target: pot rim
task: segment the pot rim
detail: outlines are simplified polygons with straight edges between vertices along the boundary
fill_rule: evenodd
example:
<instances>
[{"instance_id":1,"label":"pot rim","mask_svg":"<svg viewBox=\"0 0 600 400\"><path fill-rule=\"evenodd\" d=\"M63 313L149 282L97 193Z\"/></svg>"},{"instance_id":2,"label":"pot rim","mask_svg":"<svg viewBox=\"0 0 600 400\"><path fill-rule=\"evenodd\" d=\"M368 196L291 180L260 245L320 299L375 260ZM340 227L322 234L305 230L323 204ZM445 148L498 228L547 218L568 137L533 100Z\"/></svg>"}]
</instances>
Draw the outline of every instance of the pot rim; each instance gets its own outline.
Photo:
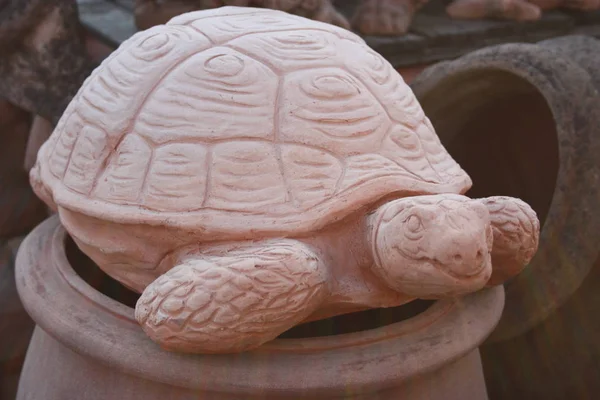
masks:
<instances>
[{"instance_id":1,"label":"pot rim","mask_svg":"<svg viewBox=\"0 0 600 400\"><path fill-rule=\"evenodd\" d=\"M17 287L26 310L42 329L71 350L128 374L171 385L198 390L244 394L311 392L347 393L355 390L382 389L434 370L459 359L478 347L494 329L500 318L504 303L504 291L501 286L483 290L460 299L438 301L424 312L411 319L367 331L330 336L299 339L277 339L252 352L226 355L192 355L164 351L146 336L135 320L133 310L95 290L78 276L68 262L64 245L67 234L56 215L43 222L28 235L19 250L16 263Z\"/></svg>"}]
</instances>

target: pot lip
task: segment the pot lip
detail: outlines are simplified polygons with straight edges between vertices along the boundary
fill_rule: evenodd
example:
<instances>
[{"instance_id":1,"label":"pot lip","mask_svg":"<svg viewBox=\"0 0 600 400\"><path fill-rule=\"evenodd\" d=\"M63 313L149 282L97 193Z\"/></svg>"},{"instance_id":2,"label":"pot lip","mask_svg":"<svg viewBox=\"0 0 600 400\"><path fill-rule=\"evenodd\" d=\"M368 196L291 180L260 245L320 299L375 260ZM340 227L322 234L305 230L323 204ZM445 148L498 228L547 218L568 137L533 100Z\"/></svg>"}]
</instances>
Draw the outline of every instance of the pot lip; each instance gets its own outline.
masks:
<instances>
[{"instance_id":1,"label":"pot lip","mask_svg":"<svg viewBox=\"0 0 600 400\"><path fill-rule=\"evenodd\" d=\"M147 337L134 319L133 310L95 290L78 276L67 261L64 244L67 233L55 214L37 227L27 237L18 252L16 264L17 285L22 302L30 315L44 331L75 352L128 374L163 383L190 389L251 395L267 391L286 393L315 391L337 393L346 393L350 390L387 387L437 369L466 355L479 346L494 329L502 313L504 302L504 289L500 286L483 290L461 299L438 301L426 311L411 319L367 331L326 337L299 339L278 339L252 352L227 355L190 355L164 351Z\"/></svg>"}]
</instances>

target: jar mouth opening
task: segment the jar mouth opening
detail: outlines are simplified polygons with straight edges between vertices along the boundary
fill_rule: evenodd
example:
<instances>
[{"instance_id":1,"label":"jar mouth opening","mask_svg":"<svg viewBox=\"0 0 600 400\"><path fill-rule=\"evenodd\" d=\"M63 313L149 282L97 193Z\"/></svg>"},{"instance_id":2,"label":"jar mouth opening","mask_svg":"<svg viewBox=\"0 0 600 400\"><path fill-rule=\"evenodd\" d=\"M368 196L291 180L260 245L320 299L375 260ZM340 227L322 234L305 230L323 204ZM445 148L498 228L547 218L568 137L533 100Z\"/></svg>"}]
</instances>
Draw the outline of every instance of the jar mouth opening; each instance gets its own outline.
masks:
<instances>
[{"instance_id":1,"label":"jar mouth opening","mask_svg":"<svg viewBox=\"0 0 600 400\"><path fill-rule=\"evenodd\" d=\"M542 227L546 219L553 199L559 172L560 160L558 139L560 126L567 121L557 121L547 98L528 78L509 71L490 67L479 68L447 74L429 90L419 95L418 99L425 113L431 121L442 143L449 153L472 178L473 186L466 194L470 197L484 197L498 195L517 197L528 203L536 211Z\"/></svg>"}]
</instances>

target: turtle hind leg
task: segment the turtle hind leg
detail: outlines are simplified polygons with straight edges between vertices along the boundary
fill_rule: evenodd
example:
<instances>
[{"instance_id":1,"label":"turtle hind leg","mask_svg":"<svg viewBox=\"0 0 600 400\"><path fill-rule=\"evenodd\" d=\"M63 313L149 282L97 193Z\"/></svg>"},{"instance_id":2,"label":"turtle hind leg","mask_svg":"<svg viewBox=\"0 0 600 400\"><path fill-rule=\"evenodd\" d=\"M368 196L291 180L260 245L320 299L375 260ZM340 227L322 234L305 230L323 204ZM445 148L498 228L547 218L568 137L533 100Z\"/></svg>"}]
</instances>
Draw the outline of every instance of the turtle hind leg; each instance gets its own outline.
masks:
<instances>
[{"instance_id":1,"label":"turtle hind leg","mask_svg":"<svg viewBox=\"0 0 600 400\"><path fill-rule=\"evenodd\" d=\"M495 196L487 198L480 199L489 211L493 233L492 262L493 273L487 285L495 285L500 284L516 275L530 262L538 248L540 224L535 211L526 203L516 198L500 196Z\"/></svg>"},{"instance_id":2,"label":"turtle hind leg","mask_svg":"<svg viewBox=\"0 0 600 400\"><path fill-rule=\"evenodd\" d=\"M178 264L147 287L138 301L135 313L136 318L148 336L165 349L190 353L231 353L249 350L275 338L280 334L304 320L321 305L326 294L327 271L316 255L305 244L292 240L279 240L240 246L228 249L210 249L217 251L187 254L179 259Z\"/></svg>"}]
</instances>

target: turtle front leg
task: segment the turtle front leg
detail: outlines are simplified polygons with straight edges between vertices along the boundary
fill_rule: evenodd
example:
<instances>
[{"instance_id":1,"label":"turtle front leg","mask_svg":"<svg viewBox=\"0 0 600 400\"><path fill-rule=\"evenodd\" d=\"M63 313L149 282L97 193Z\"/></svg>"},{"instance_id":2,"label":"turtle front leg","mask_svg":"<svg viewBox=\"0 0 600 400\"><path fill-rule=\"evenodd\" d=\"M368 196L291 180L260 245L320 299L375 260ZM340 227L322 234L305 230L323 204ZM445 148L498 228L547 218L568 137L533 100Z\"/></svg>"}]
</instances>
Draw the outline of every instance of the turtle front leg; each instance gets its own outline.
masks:
<instances>
[{"instance_id":1,"label":"turtle front leg","mask_svg":"<svg viewBox=\"0 0 600 400\"><path fill-rule=\"evenodd\" d=\"M493 230L492 266L493 272L488 285L497 285L502 283L521 272L530 262L537 250L539 241L540 224L535 212L528 204L517 198L497 196L479 199L488 209Z\"/></svg>"},{"instance_id":2,"label":"turtle front leg","mask_svg":"<svg viewBox=\"0 0 600 400\"><path fill-rule=\"evenodd\" d=\"M227 246L223 245L201 250L197 248L184 250L166 260L175 266L157 279L145 289L136 306L135 315L146 334L165 349L190 353L232 353L253 349L275 338L280 334L304 320L321 305L327 293L327 270L319 258L309 247L298 241L285 239Z\"/></svg>"}]
</instances>

